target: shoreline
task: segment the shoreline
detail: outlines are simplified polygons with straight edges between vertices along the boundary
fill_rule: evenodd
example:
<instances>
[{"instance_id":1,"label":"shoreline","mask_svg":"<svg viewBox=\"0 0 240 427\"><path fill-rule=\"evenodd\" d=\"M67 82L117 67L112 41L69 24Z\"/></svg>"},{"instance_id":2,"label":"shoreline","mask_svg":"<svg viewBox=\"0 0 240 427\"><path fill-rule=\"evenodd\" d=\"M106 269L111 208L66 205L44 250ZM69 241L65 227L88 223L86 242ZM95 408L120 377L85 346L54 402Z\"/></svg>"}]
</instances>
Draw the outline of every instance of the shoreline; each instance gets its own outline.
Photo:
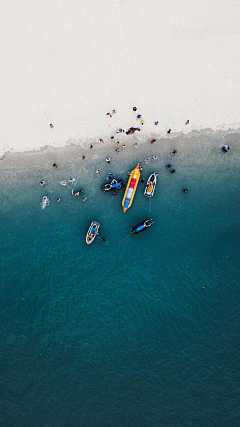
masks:
<instances>
[{"instance_id":1,"label":"shoreline","mask_svg":"<svg viewBox=\"0 0 240 427\"><path fill-rule=\"evenodd\" d=\"M191 139L197 139L203 136L213 140L217 140L222 139L224 144L224 139L228 138L233 135L236 135L236 140L231 142L236 143L240 137L240 128L236 129L229 128L227 131L223 130L202 129L201 131L193 130L189 133L173 132L165 137L158 133L142 131L133 135L119 134L114 134L114 140L111 140L109 134L107 143L97 142L93 138L86 140L81 144L74 142L69 143L63 146L56 147L50 145L37 149L16 152L8 151L1 157L0 166L0 170L4 171L8 168L17 169L24 168L28 163L30 167L33 162L37 162L36 167L44 165L47 159L56 157L60 163L62 157L69 160L72 156L77 160L81 160L82 155L86 156L85 164L91 159L104 156L115 156L116 142L119 141L120 154L115 157L121 158L121 154L129 154L136 151L132 146L137 142L138 148L145 147L148 143L151 150L158 151L160 145L165 146L169 143L171 146L175 140L178 146L182 141L183 145ZM156 143L152 145L150 142L155 137ZM123 153L121 148L124 143L126 147ZM93 149L89 148L92 143Z\"/></svg>"}]
</instances>

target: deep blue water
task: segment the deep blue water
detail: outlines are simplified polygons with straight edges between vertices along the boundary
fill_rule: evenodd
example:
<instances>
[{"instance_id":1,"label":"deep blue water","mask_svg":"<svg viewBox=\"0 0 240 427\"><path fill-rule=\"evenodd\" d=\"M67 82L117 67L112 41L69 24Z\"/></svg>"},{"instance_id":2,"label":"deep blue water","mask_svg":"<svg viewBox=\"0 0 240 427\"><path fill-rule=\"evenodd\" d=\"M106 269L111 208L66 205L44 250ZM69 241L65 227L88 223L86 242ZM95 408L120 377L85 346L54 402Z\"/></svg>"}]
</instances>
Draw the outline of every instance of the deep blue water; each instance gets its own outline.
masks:
<instances>
[{"instance_id":1,"label":"deep blue water","mask_svg":"<svg viewBox=\"0 0 240 427\"><path fill-rule=\"evenodd\" d=\"M152 205L143 195L144 185L140 183L131 209L123 214L121 206L122 193L114 197L99 190L108 169L103 161L101 176L87 176L73 163L71 173L46 169L19 170L3 173L1 225L1 425L5 427L166 427L230 427L239 425L239 241L240 234L239 213L239 154L233 149L224 156L217 149L211 153L199 151L174 158L175 174L171 175L164 165L168 161L166 156L159 156L158 161L145 167L143 177L156 170L160 173ZM86 203L70 196L71 186L64 188L59 185L59 180L73 173L89 195ZM103 242L99 238L90 246L85 245L85 235L92 218L101 223L100 232L109 241ZM148 216L154 219L154 225L140 236L129 236L129 228ZM134 153L135 158L111 166L117 176L122 177L135 166L139 152ZM51 203L44 211L40 209L41 196L50 193ZM38 181L46 176L50 182L45 189L39 187ZM55 198L60 195L63 201L58 205ZM183 187L189 187L189 193L182 194Z\"/></svg>"}]
</instances>

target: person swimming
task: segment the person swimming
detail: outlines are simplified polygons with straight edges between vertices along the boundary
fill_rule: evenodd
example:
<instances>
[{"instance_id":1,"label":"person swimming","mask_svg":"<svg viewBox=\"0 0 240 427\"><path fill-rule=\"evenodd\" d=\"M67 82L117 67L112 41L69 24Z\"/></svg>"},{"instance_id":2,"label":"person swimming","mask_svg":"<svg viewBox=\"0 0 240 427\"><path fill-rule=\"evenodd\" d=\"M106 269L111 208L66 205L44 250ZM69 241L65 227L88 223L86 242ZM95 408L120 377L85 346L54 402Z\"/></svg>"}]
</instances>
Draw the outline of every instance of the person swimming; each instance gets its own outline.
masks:
<instances>
[{"instance_id":1,"label":"person swimming","mask_svg":"<svg viewBox=\"0 0 240 427\"><path fill-rule=\"evenodd\" d=\"M187 193L188 193L188 188L187 190L186 188L182 190L182 192Z\"/></svg>"},{"instance_id":2,"label":"person swimming","mask_svg":"<svg viewBox=\"0 0 240 427\"><path fill-rule=\"evenodd\" d=\"M172 169L171 172L171 174L175 173L175 169Z\"/></svg>"},{"instance_id":3,"label":"person swimming","mask_svg":"<svg viewBox=\"0 0 240 427\"><path fill-rule=\"evenodd\" d=\"M40 186L44 186L48 183L47 182L43 180L40 182Z\"/></svg>"},{"instance_id":4,"label":"person swimming","mask_svg":"<svg viewBox=\"0 0 240 427\"><path fill-rule=\"evenodd\" d=\"M57 200L58 203L62 201L61 200L59 197Z\"/></svg>"},{"instance_id":5,"label":"person swimming","mask_svg":"<svg viewBox=\"0 0 240 427\"><path fill-rule=\"evenodd\" d=\"M41 209L45 209L47 205L48 206L50 202L50 197L45 195L46 196L43 196L41 204Z\"/></svg>"},{"instance_id":6,"label":"person swimming","mask_svg":"<svg viewBox=\"0 0 240 427\"><path fill-rule=\"evenodd\" d=\"M175 155L179 152L177 150L173 150L175 151L171 151L173 152L170 154Z\"/></svg>"},{"instance_id":7,"label":"person swimming","mask_svg":"<svg viewBox=\"0 0 240 427\"><path fill-rule=\"evenodd\" d=\"M142 177L140 180L141 183L144 183L145 181L144 177L143 179Z\"/></svg>"},{"instance_id":8,"label":"person swimming","mask_svg":"<svg viewBox=\"0 0 240 427\"><path fill-rule=\"evenodd\" d=\"M75 197L79 196L82 192L83 194L83 189L80 189L76 192L75 193L72 189L72 196Z\"/></svg>"},{"instance_id":9,"label":"person swimming","mask_svg":"<svg viewBox=\"0 0 240 427\"><path fill-rule=\"evenodd\" d=\"M157 156L155 154L152 158L152 162L153 161L157 159Z\"/></svg>"},{"instance_id":10,"label":"person swimming","mask_svg":"<svg viewBox=\"0 0 240 427\"><path fill-rule=\"evenodd\" d=\"M167 168L171 168L171 164L167 164L166 167Z\"/></svg>"},{"instance_id":11,"label":"person swimming","mask_svg":"<svg viewBox=\"0 0 240 427\"><path fill-rule=\"evenodd\" d=\"M71 177L69 180L69 183L74 183L75 182L75 178Z\"/></svg>"},{"instance_id":12,"label":"person swimming","mask_svg":"<svg viewBox=\"0 0 240 427\"><path fill-rule=\"evenodd\" d=\"M226 144L222 146L222 150L225 154L228 150L229 151L230 148L229 145Z\"/></svg>"},{"instance_id":13,"label":"person swimming","mask_svg":"<svg viewBox=\"0 0 240 427\"><path fill-rule=\"evenodd\" d=\"M109 165L111 160L110 158L111 157L107 157L105 160Z\"/></svg>"},{"instance_id":14,"label":"person swimming","mask_svg":"<svg viewBox=\"0 0 240 427\"><path fill-rule=\"evenodd\" d=\"M108 178L110 179L114 178L114 174L112 173L108 173Z\"/></svg>"}]
</instances>

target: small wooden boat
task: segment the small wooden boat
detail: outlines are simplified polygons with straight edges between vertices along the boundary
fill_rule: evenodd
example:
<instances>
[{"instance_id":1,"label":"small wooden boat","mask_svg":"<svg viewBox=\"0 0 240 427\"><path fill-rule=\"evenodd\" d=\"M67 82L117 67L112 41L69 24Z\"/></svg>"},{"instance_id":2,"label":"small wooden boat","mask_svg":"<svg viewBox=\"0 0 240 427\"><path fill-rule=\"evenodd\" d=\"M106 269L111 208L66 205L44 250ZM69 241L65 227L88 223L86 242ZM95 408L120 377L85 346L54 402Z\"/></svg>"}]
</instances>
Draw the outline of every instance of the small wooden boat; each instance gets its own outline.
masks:
<instances>
[{"instance_id":1,"label":"small wooden boat","mask_svg":"<svg viewBox=\"0 0 240 427\"><path fill-rule=\"evenodd\" d=\"M133 227L132 226L131 233L135 235L139 234L151 226L154 222L152 219L147 219L145 220Z\"/></svg>"},{"instance_id":2,"label":"small wooden boat","mask_svg":"<svg viewBox=\"0 0 240 427\"><path fill-rule=\"evenodd\" d=\"M86 237L86 242L87 244L91 244L95 238L99 233L98 234L98 230L100 226L100 224L98 222L94 221L93 220L88 230Z\"/></svg>"},{"instance_id":3,"label":"small wooden boat","mask_svg":"<svg viewBox=\"0 0 240 427\"><path fill-rule=\"evenodd\" d=\"M150 175L147 181L146 187L145 188L144 195L148 197L152 197L154 193L156 185L158 174L159 173L155 172Z\"/></svg>"},{"instance_id":4,"label":"small wooden boat","mask_svg":"<svg viewBox=\"0 0 240 427\"><path fill-rule=\"evenodd\" d=\"M122 180L118 180L114 179L109 183L107 183L102 186L101 189L104 191L117 190L122 188L124 184L124 181Z\"/></svg>"},{"instance_id":5,"label":"small wooden boat","mask_svg":"<svg viewBox=\"0 0 240 427\"><path fill-rule=\"evenodd\" d=\"M128 182L122 202L123 210L124 213L132 204L132 203L136 190L139 181L140 175L139 164L137 164L137 165L132 171L129 178Z\"/></svg>"}]
</instances>

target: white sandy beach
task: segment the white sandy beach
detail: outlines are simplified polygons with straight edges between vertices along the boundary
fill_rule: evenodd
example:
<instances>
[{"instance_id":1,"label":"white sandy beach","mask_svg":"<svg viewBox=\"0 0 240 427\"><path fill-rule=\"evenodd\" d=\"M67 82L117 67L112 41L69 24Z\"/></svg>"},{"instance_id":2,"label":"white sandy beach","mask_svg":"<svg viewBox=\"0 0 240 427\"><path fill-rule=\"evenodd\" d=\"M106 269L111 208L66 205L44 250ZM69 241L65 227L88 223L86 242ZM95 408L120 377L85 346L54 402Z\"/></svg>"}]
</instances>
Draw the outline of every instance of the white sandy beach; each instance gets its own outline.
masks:
<instances>
[{"instance_id":1,"label":"white sandy beach","mask_svg":"<svg viewBox=\"0 0 240 427\"><path fill-rule=\"evenodd\" d=\"M97 141L102 137L106 143L119 127L126 129L131 126L137 126L136 115L132 109L135 105L145 121L141 136L155 133L159 136L164 135L170 127L173 132L189 132L202 129L223 130L240 128L239 110L240 36L240 3L235 0L231 0L227 3L222 0L181 0L94 0L38 2L3 0L1 8L1 130L0 153L35 150L47 146L60 147L71 143L82 144L87 141ZM105 114L115 108L117 112L111 119ZM153 125L155 121L159 122L158 126ZM55 126L51 130L50 123ZM186 127L186 120L190 121Z\"/></svg>"}]
</instances>

